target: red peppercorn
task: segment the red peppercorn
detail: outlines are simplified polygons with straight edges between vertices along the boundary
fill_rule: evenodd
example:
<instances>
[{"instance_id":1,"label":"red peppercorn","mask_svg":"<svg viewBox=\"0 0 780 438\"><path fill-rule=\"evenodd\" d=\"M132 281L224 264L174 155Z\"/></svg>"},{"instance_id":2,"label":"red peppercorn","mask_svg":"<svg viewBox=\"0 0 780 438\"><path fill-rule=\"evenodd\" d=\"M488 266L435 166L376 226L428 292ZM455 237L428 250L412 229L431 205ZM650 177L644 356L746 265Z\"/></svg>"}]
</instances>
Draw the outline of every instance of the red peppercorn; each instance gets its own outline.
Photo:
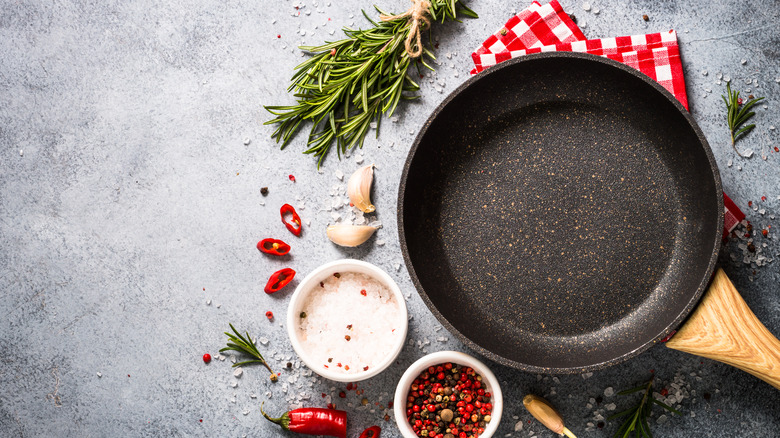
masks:
<instances>
[{"instance_id":1,"label":"red peppercorn","mask_svg":"<svg viewBox=\"0 0 780 438\"><path fill-rule=\"evenodd\" d=\"M205 363L209 363L211 360L211 355L207 353L203 355L203 360Z\"/></svg>"},{"instance_id":2,"label":"red peppercorn","mask_svg":"<svg viewBox=\"0 0 780 438\"><path fill-rule=\"evenodd\" d=\"M364 289L363 288L360 292L362 296L367 296L367 291Z\"/></svg>"},{"instance_id":3,"label":"red peppercorn","mask_svg":"<svg viewBox=\"0 0 780 438\"><path fill-rule=\"evenodd\" d=\"M342 398L346 398L346 393L344 391L340 391L342 392L339 392L339 397Z\"/></svg>"},{"instance_id":4,"label":"red peppercorn","mask_svg":"<svg viewBox=\"0 0 780 438\"><path fill-rule=\"evenodd\" d=\"M295 182L296 180L294 176L295 175L290 174L288 177L290 181Z\"/></svg>"},{"instance_id":5,"label":"red peppercorn","mask_svg":"<svg viewBox=\"0 0 780 438\"><path fill-rule=\"evenodd\" d=\"M430 404L427 406L427 410L430 412L435 412L436 410L436 406L432 404Z\"/></svg>"},{"instance_id":6,"label":"red peppercorn","mask_svg":"<svg viewBox=\"0 0 780 438\"><path fill-rule=\"evenodd\" d=\"M267 318L269 321L273 320L274 316L272 311L267 311L265 314Z\"/></svg>"},{"instance_id":7,"label":"red peppercorn","mask_svg":"<svg viewBox=\"0 0 780 438\"><path fill-rule=\"evenodd\" d=\"M665 388L660 391L660 395L666 397L668 394L668 390Z\"/></svg>"}]
</instances>

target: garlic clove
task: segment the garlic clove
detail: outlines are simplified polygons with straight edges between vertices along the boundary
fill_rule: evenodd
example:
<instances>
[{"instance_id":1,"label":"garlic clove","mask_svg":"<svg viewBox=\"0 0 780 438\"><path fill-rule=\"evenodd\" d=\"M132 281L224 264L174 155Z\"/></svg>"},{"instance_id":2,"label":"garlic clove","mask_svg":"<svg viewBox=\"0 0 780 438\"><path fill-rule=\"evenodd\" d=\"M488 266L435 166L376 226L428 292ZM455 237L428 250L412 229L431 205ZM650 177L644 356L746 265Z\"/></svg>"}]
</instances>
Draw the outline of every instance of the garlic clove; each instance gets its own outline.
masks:
<instances>
[{"instance_id":1,"label":"garlic clove","mask_svg":"<svg viewBox=\"0 0 780 438\"><path fill-rule=\"evenodd\" d=\"M367 241L374 233L376 231L376 227L365 225L355 225L344 224L340 225L334 225L328 226L326 232L329 239L338 245L348 247L356 247Z\"/></svg>"},{"instance_id":2,"label":"garlic clove","mask_svg":"<svg viewBox=\"0 0 780 438\"><path fill-rule=\"evenodd\" d=\"M563 419L555 408L545 399L534 395L529 394L524 397L523 404L530 413L546 427L559 435L565 435L570 438L576 438L570 430L564 426Z\"/></svg>"},{"instance_id":3,"label":"garlic clove","mask_svg":"<svg viewBox=\"0 0 780 438\"><path fill-rule=\"evenodd\" d=\"M349 179L347 189L350 200L353 205L365 213L370 213L375 211L375 206L371 204L370 198L370 194L373 178L373 171L374 165L372 164L363 167L354 172Z\"/></svg>"}]
</instances>

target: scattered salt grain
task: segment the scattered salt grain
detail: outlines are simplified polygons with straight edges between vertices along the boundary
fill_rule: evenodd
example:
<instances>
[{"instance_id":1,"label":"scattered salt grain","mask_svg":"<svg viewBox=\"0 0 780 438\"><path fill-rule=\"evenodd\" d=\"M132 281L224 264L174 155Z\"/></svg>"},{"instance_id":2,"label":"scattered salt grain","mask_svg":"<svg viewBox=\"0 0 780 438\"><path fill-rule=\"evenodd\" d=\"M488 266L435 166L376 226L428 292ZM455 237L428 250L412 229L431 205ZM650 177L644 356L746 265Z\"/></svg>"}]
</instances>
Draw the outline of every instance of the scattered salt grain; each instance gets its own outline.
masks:
<instances>
[{"instance_id":1,"label":"scattered salt grain","mask_svg":"<svg viewBox=\"0 0 780 438\"><path fill-rule=\"evenodd\" d=\"M662 424L666 422L668 419L668 417L664 414L662 414L662 415L658 417L656 421L658 424Z\"/></svg>"},{"instance_id":2,"label":"scattered salt grain","mask_svg":"<svg viewBox=\"0 0 780 438\"><path fill-rule=\"evenodd\" d=\"M743 58L744 59L740 59L742 60L740 61L742 65L743 65L747 64L747 60Z\"/></svg>"},{"instance_id":3,"label":"scattered salt grain","mask_svg":"<svg viewBox=\"0 0 780 438\"><path fill-rule=\"evenodd\" d=\"M211 305L211 300L209 299L210 300L206 300L206 305Z\"/></svg>"},{"instance_id":4,"label":"scattered salt grain","mask_svg":"<svg viewBox=\"0 0 780 438\"><path fill-rule=\"evenodd\" d=\"M357 164L361 164L364 160L364 157L361 155L356 155L355 157L355 161Z\"/></svg>"},{"instance_id":5,"label":"scattered salt grain","mask_svg":"<svg viewBox=\"0 0 780 438\"><path fill-rule=\"evenodd\" d=\"M702 76L706 76L708 75L708 71L706 70L704 70L701 72Z\"/></svg>"},{"instance_id":6,"label":"scattered salt grain","mask_svg":"<svg viewBox=\"0 0 780 438\"><path fill-rule=\"evenodd\" d=\"M581 376L583 379L587 379L591 377L592 377L593 373L592 372L589 372L581 374Z\"/></svg>"},{"instance_id":7,"label":"scattered salt grain","mask_svg":"<svg viewBox=\"0 0 780 438\"><path fill-rule=\"evenodd\" d=\"M237 382L233 381L233 383L232 381L230 385L232 388L236 388L238 386Z\"/></svg>"},{"instance_id":8,"label":"scattered salt grain","mask_svg":"<svg viewBox=\"0 0 780 438\"><path fill-rule=\"evenodd\" d=\"M244 145L249 145L251 143L251 139L249 138L245 138L243 142Z\"/></svg>"},{"instance_id":9,"label":"scattered salt grain","mask_svg":"<svg viewBox=\"0 0 780 438\"><path fill-rule=\"evenodd\" d=\"M102 377L102 373L100 372L98 372L96 373L98 378L101 378Z\"/></svg>"},{"instance_id":10,"label":"scattered salt grain","mask_svg":"<svg viewBox=\"0 0 780 438\"><path fill-rule=\"evenodd\" d=\"M610 397L614 395L614 389L611 387L609 387L604 390L604 394L606 397Z\"/></svg>"},{"instance_id":11,"label":"scattered salt grain","mask_svg":"<svg viewBox=\"0 0 780 438\"><path fill-rule=\"evenodd\" d=\"M521 420L516 423L514 427L514 431L517 432L522 431L523 427L523 421Z\"/></svg>"},{"instance_id":12,"label":"scattered salt grain","mask_svg":"<svg viewBox=\"0 0 780 438\"><path fill-rule=\"evenodd\" d=\"M591 5L587 2L586 2L582 4L582 9L585 11L590 11L591 9Z\"/></svg>"},{"instance_id":13,"label":"scattered salt grain","mask_svg":"<svg viewBox=\"0 0 780 438\"><path fill-rule=\"evenodd\" d=\"M729 159L727 163L728 168L729 167L732 167L733 163L733 160L731 159Z\"/></svg>"},{"instance_id":14,"label":"scattered salt grain","mask_svg":"<svg viewBox=\"0 0 780 438\"><path fill-rule=\"evenodd\" d=\"M269 342L269 340L265 337L261 337L257 340L263 345L267 345Z\"/></svg>"},{"instance_id":15,"label":"scattered salt grain","mask_svg":"<svg viewBox=\"0 0 780 438\"><path fill-rule=\"evenodd\" d=\"M235 376L233 377L239 378L242 376L243 372L242 368L240 367L236 369L233 374Z\"/></svg>"},{"instance_id":16,"label":"scattered salt grain","mask_svg":"<svg viewBox=\"0 0 780 438\"><path fill-rule=\"evenodd\" d=\"M744 153L744 157L747 158L753 157L752 156L754 152L751 148L750 150L748 150Z\"/></svg>"},{"instance_id":17,"label":"scattered salt grain","mask_svg":"<svg viewBox=\"0 0 780 438\"><path fill-rule=\"evenodd\" d=\"M22 156L24 155L24 152L21 148L19 151L19 155Z\"/></svg>"}]
</instances>

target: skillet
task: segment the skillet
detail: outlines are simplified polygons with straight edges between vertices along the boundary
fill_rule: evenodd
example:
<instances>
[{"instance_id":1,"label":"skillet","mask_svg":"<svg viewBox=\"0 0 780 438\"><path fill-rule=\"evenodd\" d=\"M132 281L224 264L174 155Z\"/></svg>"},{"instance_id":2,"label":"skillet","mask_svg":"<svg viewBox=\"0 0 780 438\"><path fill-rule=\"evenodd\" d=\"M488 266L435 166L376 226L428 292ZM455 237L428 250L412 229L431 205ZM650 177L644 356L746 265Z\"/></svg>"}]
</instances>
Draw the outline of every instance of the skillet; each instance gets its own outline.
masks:
<instances>
[{"instance_id":1,"label":"skillet","mask_svg":"<svg viewBox=\"0 0 780 438\"><path fill-rule=\"evenodd\" d=\"M701 300L698 310L666 345L736 365L780 388L780 343L753 315L716 262L721 243L724 211L721 184L715 160L704 136L692 117L669 92L644 74L609 59L580 53L555 52L530 55L504 62L466 81L440 104L423 126L409 152L399 187L398 216L401 247L409 273L424 302L440 322L467 345L499 363L532 372L579 373L604 368L640 354L678 328Z\"/></svg>"}]
</instances>

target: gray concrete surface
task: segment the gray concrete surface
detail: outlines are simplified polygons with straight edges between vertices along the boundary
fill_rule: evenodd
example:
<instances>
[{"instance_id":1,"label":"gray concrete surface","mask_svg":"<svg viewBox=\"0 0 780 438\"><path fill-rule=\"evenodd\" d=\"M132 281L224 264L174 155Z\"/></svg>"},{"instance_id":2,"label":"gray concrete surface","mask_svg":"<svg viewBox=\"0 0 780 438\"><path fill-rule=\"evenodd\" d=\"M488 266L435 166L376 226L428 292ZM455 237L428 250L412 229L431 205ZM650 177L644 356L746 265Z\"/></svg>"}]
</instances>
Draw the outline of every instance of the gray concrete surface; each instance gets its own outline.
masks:
<instances>
[{"instance_id":1,"label":"gray concrete surface","mask_svg":"<svg viewBox=\"0 0 780 438\"><path fill-rule=\"evenodd\" d=\"M0 358L0 435L17 437L290 436L260 417L260 401L273 413L284 411L303 394L307 405L325 406L324 393L349 412L350 438L371 424L381 424L384 437L399 437L393 422L384 422L385 407L404 368L426 352L445 349L468 350L442 330L417 295L401 260L395 219L397 186L405 155L421 123L446 94L468 77L471 50L527 2L470 1L482 18L435 27L440 58L437 75L422 82L422 100L403 106L397 123L385 123L378 141L370 137L359 156L377 165L375 191L376 217L385 224L370 243L355 251L336 248L325 237L332 187L345 184L333 176L336 168L348 175L359 166L355 154L339 162L331 156L319 174L299 138L282 152L271 139L262 105L292 102L285 90L293 67L305 58L294 46L336 38L342 25L366 26L358 11L370 3L353 0L119 2L3 0L0 4ZM772 224L771 239L758 239L765 253L777 258L780 203L780 140L774 126L780 126L780 4L776 1L592 1L589 13L580 1L561 0L591 38L673 29L678 30L693 115L708 137L720 167L725 190L760 228ZM229 359L204 365L201 354L218 354L229 322L271 341L262 349L278 371L296 360L281 323L291 289L269 297L261 291L268 274L288 264L304 275L323 262L344 257L360 258L385 268L409 295L410 339L430 344L406 346L396 364L342 399L336 395L345 386L305 376L271 385L263 368L246 367L242 378L233 377ZM587 431L595 411L613 403L625 408L630 400L602 395L609 386L618 391L645 380L653 369L661 383L680 375L690 387L690 395L679 403L684 415L652 426L656 437L777 437L780 433L780 392L753 377L727 366L657 346L635 359L590 376L538 376L491 364L503 384L507 405L498 437L554 436L529 418L519 402L525 393L547 394L579 437L611 437L617 424ZM720 262L759 318L776 335L780 335L780 260L759 268L744 264L736 239L725 246ZM736 87L768 98L754 119L758 126L739 146L755 152L750 160L737 157L728 143L718 73L731 77ZM293 243L293 253L287 261L266 259L253 248L258 239L275 235ZM307 228L301 239L290 236L278 220L278 207L286 201L300 207ZM406 9L407 1L387 0L378 3L394 12ZM273 324L263 316L267 309L277 314ZM601 403L589 408L589 399L601 395ZM362 396L372 404L361 408Z\"/></svg>"}]
</instances>

